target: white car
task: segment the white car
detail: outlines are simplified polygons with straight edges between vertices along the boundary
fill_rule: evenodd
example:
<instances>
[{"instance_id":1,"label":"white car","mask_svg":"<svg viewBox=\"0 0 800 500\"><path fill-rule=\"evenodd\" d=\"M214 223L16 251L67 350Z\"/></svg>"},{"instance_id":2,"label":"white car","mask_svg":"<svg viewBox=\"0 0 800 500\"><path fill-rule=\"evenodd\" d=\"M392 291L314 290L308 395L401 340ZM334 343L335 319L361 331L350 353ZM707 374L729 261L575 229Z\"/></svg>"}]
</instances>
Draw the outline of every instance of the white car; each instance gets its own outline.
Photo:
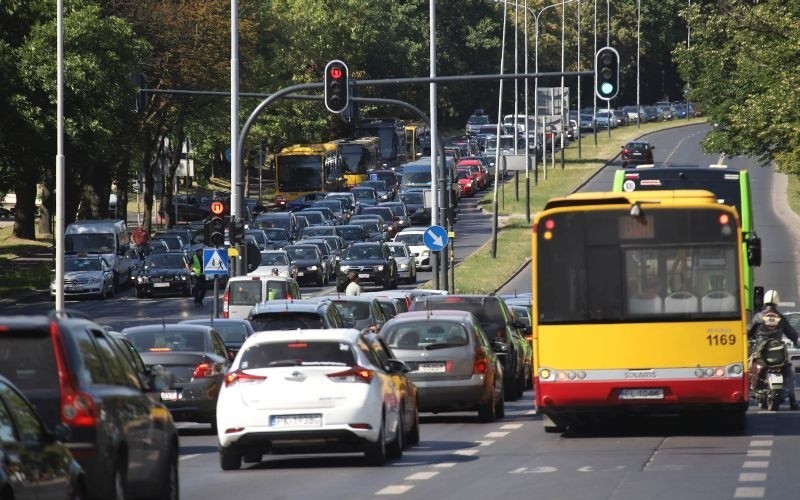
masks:
<instances>
[{"instance_id":1,"label":"white car","mask_svg":"<svg viewBox=\"0 0 800 500\"><path fill-rule=\"evenodd\" d=\"M417 264L415 258L407 244L401 241L393 241L387 243L397 265L398 275L398 279L403 279L409 283L416 283L417 277Z\"/></svg>"},{"instance_id":2,"label":"white car","mask_svg":"<svg viewBox=\"0 0 800 500\"><path fill-rule=\"evenodd\" d=\"M409 248L416 261L417 269L425 269L430 270L432 267L430 256L430 251L424 243L423 239L426 229L423 227L410 227L401 231L394 237L393 241L405 243Z\"/></svg>"},{"instance_id":3,"label":"white car","mask_svg":"<svg viewBox=\"0 0 800 500\"><path fill-rule=\"evenodd\" d=\"M283 250L269 250L260 252L260 264L255 270L248 274L248 276L270 276L275 275L273 271L277 269L277 276L286 277L297 279L297 267L291 261L287 252Z\"/></svg>"},{"instance_id":4,"label":"white car","mask_svg":"<svg viewBox=\"0 0 800 500\"><path fill-rule=\"evenodd\" d=\"M403 447L403 427L400 423L400 403L402 396L389 370L404 371L408 369L403 363L398 361L386 368L376 366L371 360L380 359L357 329L306 330L257 332L246 339L224 380L217 402L217 421L220 461L222 470L240 469L243 460L248 463L260 462L262 455L274 451L306 451L310 445L332 444L334 451L363 451L368 465L383 465L387 458L400 458Z\"/></svg>"}]
</instances>

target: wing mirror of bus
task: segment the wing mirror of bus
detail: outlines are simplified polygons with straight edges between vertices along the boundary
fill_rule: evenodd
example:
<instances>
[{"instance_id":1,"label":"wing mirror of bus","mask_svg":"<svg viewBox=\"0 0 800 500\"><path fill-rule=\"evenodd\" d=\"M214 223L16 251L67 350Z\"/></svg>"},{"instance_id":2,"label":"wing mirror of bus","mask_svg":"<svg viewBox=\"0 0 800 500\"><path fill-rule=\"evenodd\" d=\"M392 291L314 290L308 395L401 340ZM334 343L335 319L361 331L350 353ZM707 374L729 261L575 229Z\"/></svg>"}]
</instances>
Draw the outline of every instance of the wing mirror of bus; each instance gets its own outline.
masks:
<instances>
[{"instance_id":1,"label":"wing mirror of bus","mask_svg":"<svg viewBox=\"0 0 800 500\"><path fill-rule=\"evenodd\" d=\"M764 296L765 292L764 287L760 286L755 286L753 292L754 306L754 310L757 311L763 308L764 302Z\"/></svg>"},{"instance_id":2,"label":"wing mirror of bus","mask_svg":"<svg viewBox=\"0 0 800 500\"><path fill-rule=\"evenodd\" d=\"M761 242L760 237L754 236L747 239L747 253L748 263L752 266L760 266L762 258L761 249Z\"/></svg>"}]
</instances>

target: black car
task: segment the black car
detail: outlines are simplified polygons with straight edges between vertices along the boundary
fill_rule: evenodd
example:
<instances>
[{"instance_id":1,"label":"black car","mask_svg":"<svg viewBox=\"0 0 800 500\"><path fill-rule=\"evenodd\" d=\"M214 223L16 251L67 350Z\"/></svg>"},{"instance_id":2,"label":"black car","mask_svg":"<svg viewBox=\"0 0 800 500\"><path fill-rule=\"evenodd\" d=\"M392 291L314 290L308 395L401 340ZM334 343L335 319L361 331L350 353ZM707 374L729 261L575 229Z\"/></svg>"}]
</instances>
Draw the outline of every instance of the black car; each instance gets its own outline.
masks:
<instances>
[{"instance_id":1,"label":"black car","mask_svg":"<svg viewBox=\"0 0 800 500\"><path fill-rule=\"evenodd\" d=\"M337 291L344 292L349 282L348 273L352 271L358 273L360 283L371 283L382 287L387 290L397 288L398 282L398 273L396 263L388 246L381 242L353 243L343 254L337 277Z\"/></svg>"},{"instance_id":2,"label":"black car","mask_svg":"<svg viewBox=\"0 0 800 500\"><path fill-rule=\"evenodd\" d=\"M350 191L355 197L357 206L376 206L380 200L378 193L373 187L363 186L355 186Z\"/></svg>"},{"instance_id":3,"label":"black car","mask_svg":"<svg viewBox=\"0 0 800 500\"><path fill-rule=\"evenodd\" d=\"M653 153L654 147L649 142L643 141L632 141L622 147L621 154L622 165L625 169L628 165L639 164L654 164Z\"/></svg>"},{"instance_id":4,"label":"black car","mask_svg":"<svg viewBox=\"0 0 800 500\"><path fill-rule=\"evenodd\" d=\"M504 374L504 386L505 398L509 400L516 400L521 396L528 384L525 379L528 362L525 357L528 350L524 344L525 340L520 335L518 329L525 327L516 322L503 299L496 296L468 295L429 295L414 298L408 311L447 310L461 310L470 312L475 315L490 342L496 339L503 341L508 345L508 353L503 356Z\"/></svg>"},{"instance_id":5,"label":"black car","mask_svg":"<svg viewBox=\"0 0 800 500\"><path fill-rule=\"evenodd\" d=\"M9 380L0 375L0 458L0 498L7 499L70 500L86 498L86 481L83 471L62 442L68 437L68 429L62 424L58 424L53 432L48 431L31 404ZM47 474L47 481L40 480L43 474Z\"/></svg>"},{"instance_id":6,"label":"black car","mask_svg":"<svg viewBox=\"0 0 800 500\"><path fill-rule=\"evenodd\" d=\"M323 263L323 257L316 245L299 243L284 248L290 258L292 263L297 267L297 276L298 282L306 282L313 281L319 286L323 286L328 283L328 279L327 270Z\"/></svg>"},{"instance_id":7,"label":"black car","mask_svg":"<svg viewBox=\"0 0 800 500\"><path fill-rule=\"evenodd\" d=\"M286 230L282 228L272 227L274 228L263 228L263 230L267 235L269 239L272 243L275 249L281 249L289 245L293 242L292 238Z\"/></svg>"},{"instance_id":8,"label":"black car","mask_svg":"<svg viewBox=\"0 0 800 500\"><path fill-rule=\"evenodd\" d=\"M367 233L361 225L357 224L347 224L343 225L335 226L336 234L344 240L346 247L354 243L366 241Z\"/></svg>"},{"instance_id":9,"label":"black car","mask_svg":"<svg viewBox=\"0 0 800 500\"><path fill-rule=\"evenodd\" d=\"M177 294L185 296L190 296L192 292L192 283L188 257L182 252L169 252L167 253L151 254L146 259L136 279L135 285L137 298L142 298L146 296Z\"/></svg>"},{"instance_id":10,"label":"black car","mask_svg":"<svg viewBox=\"0 0 800 500\"><path fill-rule=\"evenodd\" d=\"M273 300L260 303L255 305L246 319L251 323L255 331L274 330L321 329L342 328L346 326L344 321L336 308L329 300L314 300L300 299L298 300Z\"/></svg>"},{"instance_id":11,"label":"black car","mask_svg":"<svg viewBox=\"0 0 800 500\"><path fill-rule=\"evenodd\" d=\"M169 385L160 390L161 399L176 421L185 421L209 423L216 432L216 402L225 374L230 366L233 357L229 354L223 341L214 328L208 326L184 324L155 324L126 328L121 332L136 348L146 366L152 368L156 366L163 367L170 376Z\"/></svg>"},{"instance_id":12,"label":"black car","mask_svg":"<svg viewBox=\"0 0 800 500\"><path fill-rule=\"evenodd\" d=\"M418 224L427 225L431 223L431 217L430 208L425 207L423 192L407 192L399 194L400 201L404 203L408 212L410 221L412 225Z\"/></svg>"},{"instance_id":13,"label":"black car","mask_svg":"<svg viewBox=\"0 0 800 500\"><path fill-rule=\"evenodd\" d=\"M138 497L178 500L178 434L170 414L161 403L153 401L151 391L157 384L136 370L110 332L91 320L64 313L53 313L48 316L0 316L0 374L12 381L35 407L46 428L53 429L61 425L68 427L70 436L67 446L84 471L88 498L102 500Z\"/></svg>"},{"instance_id":14,"label":"black car","mask_svg":"<svg viewBox=\"0 0 800 500\"><path fill-rule=\"evenodd\" d=\"M327 273L327 281L335 280L341 254L338 250L334 250L326 240L321 238L307 238L300 241L304 244L313 244L319 249L323 260L323 265Z\"/></svg>"},{"instance_id":15,"label":"black car","mask_svg":"<svg viewBox=\"0 0 800 500\"><path fill-rule=\"evenodd\" d=\"M185 320L178 323L181 324L193 324L209 326L215 329L222 339L230 358L235 357L244 342L255 331L249 321L240 319L224 318L212 318Z\"/></svg>"}]
</instances>

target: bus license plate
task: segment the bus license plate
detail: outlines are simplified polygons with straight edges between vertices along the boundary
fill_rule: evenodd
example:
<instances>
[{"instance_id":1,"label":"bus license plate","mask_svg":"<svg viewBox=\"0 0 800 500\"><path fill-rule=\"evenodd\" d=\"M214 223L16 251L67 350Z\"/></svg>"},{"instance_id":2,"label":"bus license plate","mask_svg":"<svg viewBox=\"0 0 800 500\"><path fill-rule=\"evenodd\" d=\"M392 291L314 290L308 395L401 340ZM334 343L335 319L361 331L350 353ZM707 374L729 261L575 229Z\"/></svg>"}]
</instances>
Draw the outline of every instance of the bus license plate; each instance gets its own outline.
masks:
<instances>
[{"instance_id":1,"label":"bus license plate","mask_svg":"<svg viewBox=\"0 0 800 500\"><path fill-rule=\"evenodd\" d=\"M322 427L322 421L321 414L299 414L297 415L291 415L271 416L271 427Z\"/></svg>"},{"instance_id":2,"label":"bus license plate","mask_svg":"<svg viewBox=\"0 0 800 500\"><path fill-rule=\"evenodd\" d=\"M419 363L417 370L418 372L427 373L443 373L446 371L445 367L445 363Z\"/></svg>"},{"instance_id":3,"label":"bus license plate","mask_svg":"<svg viewBox=\"0 0 800 500\"><path fill-rule=\"evenodd\" d=\"M620 392L619 399L625 400L652 399L664 399L663 389L659 388L639 388L637 389L622 389Z\"/></svg>"},{"instance_id":4,"label":"bus license plate","mask_svg":"<svg viewBox=\"0 0 800 500\"><path fill-rule=\"evenodd\" d=\"M169 287L170 285L169 283L159 282L157 283L153 283L153 287Z\"/></svg>"},{"instance_id":5,"label":"bus license plate","mask_svg":"<svg viewBox=\"0 0 800 500\"><path fill-rule=\"evenodd\" d=\"M782 384L783 382L783 375L779 373L768 373L767 375L769 384Z\"/></svg>"}]
</instances>

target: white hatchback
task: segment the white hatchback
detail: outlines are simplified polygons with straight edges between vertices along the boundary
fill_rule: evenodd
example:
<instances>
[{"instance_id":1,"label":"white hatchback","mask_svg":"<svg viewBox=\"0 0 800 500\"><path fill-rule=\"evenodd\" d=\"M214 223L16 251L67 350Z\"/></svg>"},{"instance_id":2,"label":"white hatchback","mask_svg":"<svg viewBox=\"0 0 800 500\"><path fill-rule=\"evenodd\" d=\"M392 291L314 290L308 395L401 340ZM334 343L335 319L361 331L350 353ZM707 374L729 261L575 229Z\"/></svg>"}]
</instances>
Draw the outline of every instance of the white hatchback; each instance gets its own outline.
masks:
<instances>
[{"instance_id":1,"label":"white hatchback","mask_svg":"<svg viewBox=\"0 0 800 500\"><path fill-rule=\"evenodd\" d=\"M224 380L217 404L217 421L220 461L222 470L238 470L243 462L257 464L265 453L275 452L340 451L363 451L368 465L383 465L387 458L400 458L403 447L403 431L399 422L401 394L392 377L392 371L408 370L402 362L394 361L399 366L377 367L371 360L380 359L357 330L352 329L306 330L257 332L246 339Z\"/></svg>"}]
</instances>

